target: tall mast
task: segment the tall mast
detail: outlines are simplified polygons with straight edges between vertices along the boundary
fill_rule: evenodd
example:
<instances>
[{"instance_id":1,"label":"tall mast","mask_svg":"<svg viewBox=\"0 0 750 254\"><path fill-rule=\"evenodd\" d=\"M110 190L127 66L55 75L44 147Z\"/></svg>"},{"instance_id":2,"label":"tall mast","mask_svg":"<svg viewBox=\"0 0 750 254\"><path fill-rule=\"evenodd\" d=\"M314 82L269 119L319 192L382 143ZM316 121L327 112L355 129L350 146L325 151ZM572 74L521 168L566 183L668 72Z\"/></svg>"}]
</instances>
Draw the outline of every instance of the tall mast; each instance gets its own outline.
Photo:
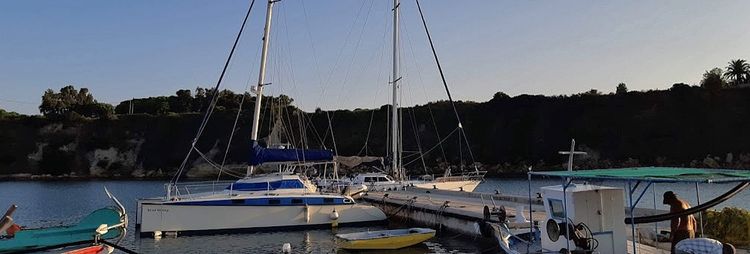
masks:
<instances>
[{"instance_id":1,"label":"tall mast","mask_svg":"<svg viewBox=\"0 0 750 254\"><path fill-rule=\"evenodd\" d=\"M401 156L399 147L400 145L400 120L399 115L398 92L399 71L398 60L399 23L399 10L400 4L399 0L394 0L393 15L393 74L391 83L393 90L391 124L392 122L391 131L392 170L396 179L403 179L403 174L401 168Z\"/></svg>"},{"instance_id":2,"label":"tall mast","mask_svg":"<svg viewBox=\"0 0 750 254\"><path fill-rule=\"evenodd\" d=\"M280 0L268 0L267 11L265 23L261 58L258 82L257 86L252 90L256 95L255 105L251 133L251 139L253 142L257 142L260 117L263 87L265 84L265 76L267 57L272 17L272 10L273 4ZM247 176L252 175L255 166L248 166L247 172Z\"/></svg>"}]
</instances>

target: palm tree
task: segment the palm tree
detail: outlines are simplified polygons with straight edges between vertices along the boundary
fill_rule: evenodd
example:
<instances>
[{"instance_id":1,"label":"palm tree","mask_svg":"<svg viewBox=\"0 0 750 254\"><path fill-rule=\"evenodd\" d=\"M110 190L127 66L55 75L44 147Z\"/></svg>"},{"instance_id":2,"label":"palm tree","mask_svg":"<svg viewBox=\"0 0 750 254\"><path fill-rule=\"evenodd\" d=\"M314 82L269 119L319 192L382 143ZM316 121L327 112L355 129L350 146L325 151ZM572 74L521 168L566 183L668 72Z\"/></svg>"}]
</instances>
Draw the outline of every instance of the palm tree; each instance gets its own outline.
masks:
<instances>
[{"instance_id":1,"label":"palm tree","mask_svg":"<svg viewBox=\"0 0 750 254\"><path fill-rule=\"evenodd\" d=\"M726 68L727 71L724 74L725 77L732 79L732 84L736 86L737 85L746 83L750 78L750 64L748 64L746 60L742 59L735 59L737 60L732 60L727 64L729 64Z\"/></svg>"}]
</instances>

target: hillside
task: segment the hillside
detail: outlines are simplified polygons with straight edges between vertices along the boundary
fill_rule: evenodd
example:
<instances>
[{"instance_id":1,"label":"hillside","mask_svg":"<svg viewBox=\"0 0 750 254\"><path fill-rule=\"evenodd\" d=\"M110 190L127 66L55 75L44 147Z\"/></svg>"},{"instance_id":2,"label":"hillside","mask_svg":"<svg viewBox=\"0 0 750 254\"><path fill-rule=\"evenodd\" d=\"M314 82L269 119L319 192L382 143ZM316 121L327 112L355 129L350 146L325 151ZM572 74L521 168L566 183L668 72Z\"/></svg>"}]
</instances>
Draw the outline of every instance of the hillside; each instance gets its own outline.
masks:
<instances>
[{"instance_id":1,"label":"hillside","mask_svg":"<svg viewBox=\"0 0 750 254\"><path fill-rule=\"evenodd\" d=\"M659 165L705 167L750 168L750 89L741 88L712 90L678 84L669 90L619 93L604 95L592 92L568 96L523 95L511 97L498 93L488 102L456 102L476 162L493 175L521 172L530 165L538 169L559 169L565 160L556 151L568 149L571 137L576 139L580 148L590 154L577 160L577 166L583 168ZM0 175L73 175L87 177L166 177L178 167L187 151L202 117L199 113L162 113L156 114L119 114L113 117L95 119L83 117L67 119L12 115L0 118ZM304 133L308 146L336 148L339 155L354 155L358 154L383 155L385 148L387 105L378 109L305 113L307 121L305 132L300 132L296 114L290 114L287 126L290 140L299 143ZM404 109L404 151L433 150L425 156L425 163L435 174L443 171L437 166L465 164L471 161L466 147L459 151L457 131L447 137L457 126L450 104L443 101ZM198 146L212 160L221 161L236 111L230 107L215 113ZM250 100L246 102L227 161L236 168L241 168L249 148L250 116ZM213 173L203 160L193 157L190 162L195 176ZM423 172L422 161L414 160L407 168L416 172ZM265 115L260 136L268 136L270 116ZM329 116L334 135L332 140L328 126ZM446 138L441 149L437 144L441 138ZM292 106L287 106L288 112L296 111ZM415 134L420 137L417 145ZM368 147L363 149L366 139Z\"/></svg>"}]
</instances>

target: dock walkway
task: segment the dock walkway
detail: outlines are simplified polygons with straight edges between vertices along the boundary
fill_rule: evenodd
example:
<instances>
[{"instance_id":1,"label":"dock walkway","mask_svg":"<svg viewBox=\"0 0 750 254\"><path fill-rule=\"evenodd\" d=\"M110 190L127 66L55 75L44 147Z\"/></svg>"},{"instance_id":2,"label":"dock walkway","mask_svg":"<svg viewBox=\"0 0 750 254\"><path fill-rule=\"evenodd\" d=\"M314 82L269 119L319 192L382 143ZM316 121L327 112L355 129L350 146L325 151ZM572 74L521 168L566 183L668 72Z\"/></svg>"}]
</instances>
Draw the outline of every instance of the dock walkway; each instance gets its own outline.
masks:
<instances>
[{"instance_id":1,"label":"dock walkway","mask_svg":"<svg viewBox=\"0 0 750 254\"><path fill-rule=\"evenodd\" d=\"M525 232L529 230L530 223L523 220L543 221L547 218L541 198L535 197L530 198L526 197L474 192L462 192L420 189L416 188L410 188L405 190L378 192L370 192L363 196L364 200L380 208L392 219L396 219L415 224L427 226L439 229L445 229L472 237L484 236L491 237L488 233L486 223L494 223L498 222L497 216L485 217L485 206L491 211L495 208L504 207L510 223L508 224L512 231ZM642 244L638 244L638 253L668 253L663 246L655 247ZM636 216L649 215L664 212L657 209L635 209ZM517 209L523 209L523 218L516 220ZM632 253L632 244L629 240L627 252ZM529 203L533 209L529 211ZM645 228L653 230L651 226Z\"/></svg>"}]
</instances>

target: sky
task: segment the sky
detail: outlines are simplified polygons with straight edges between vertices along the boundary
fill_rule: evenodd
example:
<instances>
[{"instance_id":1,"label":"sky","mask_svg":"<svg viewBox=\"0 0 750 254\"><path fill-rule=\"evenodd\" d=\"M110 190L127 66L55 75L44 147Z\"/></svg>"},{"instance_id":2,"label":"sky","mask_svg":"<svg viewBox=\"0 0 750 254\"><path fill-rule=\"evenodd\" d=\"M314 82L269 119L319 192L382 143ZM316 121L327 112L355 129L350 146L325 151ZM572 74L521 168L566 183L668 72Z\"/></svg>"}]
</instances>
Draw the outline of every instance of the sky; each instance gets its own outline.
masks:
<instances>
[{"instance_id":1,"label":"sky","mask_svg":"<svg viewBox=\"0 0 750 254\"><path fill-rule=\"evenodd\" d=\"M575 0L568 1L422 0L421 4L454 100L487 101L498 91L509 95L532 94L554 95L579 93L593 89L611 93L619 82L625 82L631 90L665 89L678 82L697 84L705 70L726 66L729 59L750 59L749 1L733 0L707 1L679 0L649 1L609 1ZM114 104L132 98L173 95L176 90L215 85L250 1L240 0L142 0L120 1L81 0L0 0L0 108L26 114L37 114L43 92L48 89L58 90L64 86L87 87L98 101ZM288 94L303 110L373 108L390 102L392 1L336 0L283 0L275 5L273 19L266 92L271 95ZM403 106L447 99L414 1L406 0L401 3L400 54ZM266 2L258 0L221 87L241 92L257 82L259 56Z\"/></svg>"}]
</instances>

